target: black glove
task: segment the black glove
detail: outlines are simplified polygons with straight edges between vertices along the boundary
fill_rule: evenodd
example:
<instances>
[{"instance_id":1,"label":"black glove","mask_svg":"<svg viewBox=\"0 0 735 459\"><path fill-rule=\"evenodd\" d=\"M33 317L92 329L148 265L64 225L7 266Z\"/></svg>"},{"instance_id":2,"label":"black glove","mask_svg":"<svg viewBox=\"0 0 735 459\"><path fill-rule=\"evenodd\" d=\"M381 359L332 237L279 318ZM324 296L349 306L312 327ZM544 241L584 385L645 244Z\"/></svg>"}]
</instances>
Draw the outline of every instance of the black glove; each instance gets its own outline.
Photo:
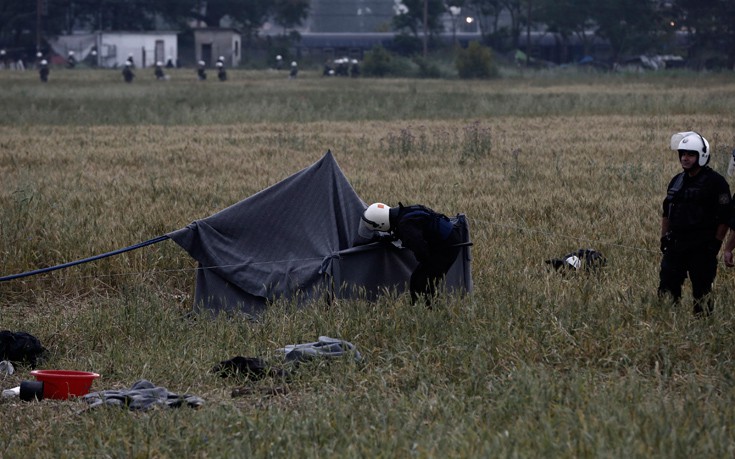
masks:
<instances>
[{"instance_id":1,"label":"black glove","mask_svg":"<svg viewBox=\"0 0 735 459\"><path fill-rule=\"evenodd\" d=\"M673 241L670 233L666 233L665 235L661 237L660 242L660 249L662 253L666 253L672 246L673 245Z\"/></svg>"}]
</instances>

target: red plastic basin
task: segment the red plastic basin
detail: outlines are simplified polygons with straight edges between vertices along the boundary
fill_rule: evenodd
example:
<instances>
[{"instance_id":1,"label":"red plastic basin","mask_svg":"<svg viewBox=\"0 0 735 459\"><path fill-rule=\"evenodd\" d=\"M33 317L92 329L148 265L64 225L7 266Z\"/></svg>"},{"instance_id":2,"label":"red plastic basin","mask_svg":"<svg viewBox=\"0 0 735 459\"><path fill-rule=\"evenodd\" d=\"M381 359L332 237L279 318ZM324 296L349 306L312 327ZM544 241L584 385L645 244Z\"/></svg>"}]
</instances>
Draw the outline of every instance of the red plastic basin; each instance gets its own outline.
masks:
<instances>
[{"instance_id":1,"label":"red plastic basin","mask_svg":"<svg viewBox=\"0 0 735 459\"><path fill-rule=\"evenodd\" d=\"M101 376L97 373L71 370L34 370L30 372L37 380L44 382L43 393L43 398L60 399L67 399L71 396L81 396L89 393L93 380Z\"/></svg>"}]
</instances>

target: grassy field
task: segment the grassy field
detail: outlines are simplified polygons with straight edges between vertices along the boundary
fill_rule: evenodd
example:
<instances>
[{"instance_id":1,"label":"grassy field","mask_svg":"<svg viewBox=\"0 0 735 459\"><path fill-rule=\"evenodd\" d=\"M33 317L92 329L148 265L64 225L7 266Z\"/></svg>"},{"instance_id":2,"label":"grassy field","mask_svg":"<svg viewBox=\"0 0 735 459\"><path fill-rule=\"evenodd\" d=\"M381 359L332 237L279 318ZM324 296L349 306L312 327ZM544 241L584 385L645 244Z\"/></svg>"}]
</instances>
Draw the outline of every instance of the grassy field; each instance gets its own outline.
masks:
<instances>
[{"instance_id":1,"label":"grassy field","mask_svg":"<svg viewBox=\"0 0 735 459\"><path fill-rule=\"evenodd\" d=\"M1 401L0 457L734 457L735 441L735 272L721 265L714 289L717 310L710 319L694 319L688 289L682 306L673 308L657 300L660 207L668 180L680 169L668 141L673 133L694 128L707 138L714 150L712 166L723 174L735 142L735 76L729 74L589 75L567 72L519 75L492 81L325 79L307 71L291 81L283 73L231 70L229 82L197 82L193 70L177 70L167 82L155 82L151 71L139 70L137 80L128 86L117 71L52 71L49 84L42 85L35 74L0 71L0 276L41 268L121 248L172 231L233 204L315 162L329 148L357 192L365 201L421 203L448 214L466 213L472 227L474 292L466 297L446 297L432 310L411 306L406 295L386 296L373 303L355 300L300 308L277 302L256 322L243 317L190 318L196 264L171 241L92 263L0 284L0 329L30 332L51 351L43 366L100 372L93 389L125 388L143 377L174 392L194 394L207 400L200 409L181 408L137 414L118 409L85 410L82 401ZM212 365L236 355L258 356L277 363L277 347L314 340L322 334L354 342L366 360L316 362L300 367L288 383L270 378L256 383L210 375ZM592 247L605 253L609 263L599 275L560 275L549 271L543 261L583 247ZM3 390L32 377L22 365L15 375L0 378ZM247 395L231 398L232 388L249 386Z\"/></svg>"}]
</instances>

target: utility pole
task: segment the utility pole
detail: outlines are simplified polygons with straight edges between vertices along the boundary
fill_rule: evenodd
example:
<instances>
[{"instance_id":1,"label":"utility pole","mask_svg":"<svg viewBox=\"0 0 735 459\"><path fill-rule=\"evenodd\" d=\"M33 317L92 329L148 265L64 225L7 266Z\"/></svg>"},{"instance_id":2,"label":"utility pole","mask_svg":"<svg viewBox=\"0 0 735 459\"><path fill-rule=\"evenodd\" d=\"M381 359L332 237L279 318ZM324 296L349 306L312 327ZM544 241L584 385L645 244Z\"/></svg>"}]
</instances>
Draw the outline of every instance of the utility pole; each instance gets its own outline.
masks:
<instances>
[{"instance_id":1,"label":"utility pole","mask_svg":"<svg viewBox=\"0 0 735 459\"><path fill-rule=\"evenodd\" d=\"M45 0L37 0L36 5L36 52L40 52L41 48L41 18L42 2Z\"/></svg>"},{"instance_id":2,"label":"utility pole","mask_svg":"<svg viewBox=\"0 0 735 459\"><path fill-rule=\"evenodd\" d=\"M428 0L424 0L423 11L423 57L426 58L428 53Z\"/></svg>"},{"instance_id":3,"label":"utility pole","mask_svg":"<svg viewBox=\"0 0 735 459\"><path fill-rule=\"evenodd\" d=\"M531 42L530 39L531 22L532 4L532 0L528 0L527 17L527 21L526 44L526 67L529 67L530 61Z\"/></svg>"}]
</instances>

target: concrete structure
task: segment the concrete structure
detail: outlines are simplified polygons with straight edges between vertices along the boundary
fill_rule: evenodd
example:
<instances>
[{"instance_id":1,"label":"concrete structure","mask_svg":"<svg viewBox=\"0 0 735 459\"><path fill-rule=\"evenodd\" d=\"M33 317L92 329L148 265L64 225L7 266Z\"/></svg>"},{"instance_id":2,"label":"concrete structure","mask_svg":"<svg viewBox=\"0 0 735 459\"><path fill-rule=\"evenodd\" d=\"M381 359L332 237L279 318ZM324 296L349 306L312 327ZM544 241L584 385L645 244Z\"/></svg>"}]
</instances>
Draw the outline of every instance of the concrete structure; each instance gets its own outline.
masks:
<instances>
[{"instance_id":1,"label":"concrete structure","mask_svg":"<svg viewBox=\"0 0 735 459\"><path fill-rule=\"evenodd\" d=\"M204 61L207 66L214 66L219 56L225 57L225 66L230 67L235 67L241 64L242 49L241 51L242 39L239 30L232 28L219 28L202 28L194 29L195 55L196 61Z\"/></svg>"}]
</instances>

